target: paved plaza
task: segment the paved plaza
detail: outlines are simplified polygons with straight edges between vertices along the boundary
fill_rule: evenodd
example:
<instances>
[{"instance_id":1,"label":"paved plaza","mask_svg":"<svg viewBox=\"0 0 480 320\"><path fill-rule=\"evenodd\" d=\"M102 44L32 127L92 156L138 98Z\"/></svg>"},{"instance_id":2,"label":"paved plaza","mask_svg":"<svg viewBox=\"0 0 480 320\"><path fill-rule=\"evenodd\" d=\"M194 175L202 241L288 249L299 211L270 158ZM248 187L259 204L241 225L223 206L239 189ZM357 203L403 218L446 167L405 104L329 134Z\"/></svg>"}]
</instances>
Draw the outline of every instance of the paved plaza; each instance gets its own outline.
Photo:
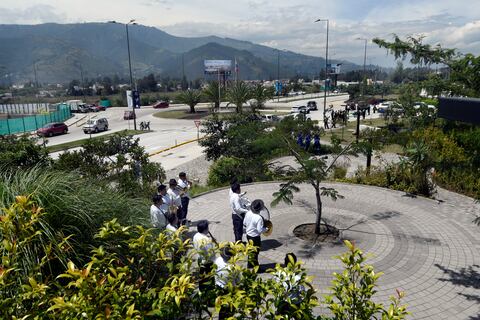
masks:
<instances>
[{"instance_id":1,"label":"paved plaza","mask_svg":"<svg viewBox=\"0 0 480 320\"><path fill-rule=\"evenodd\" d=\"M404 300L412 314L408 319L480 319L480 228L472 223L474 213L480 213L480 205L467 197L444 191L439 194L440 200L432 200L419 197L413 198L404 193L375 187L335 183L324 185L336 188L346 198L335 201L324 198L324 216L328 222L341 230L341 238L350 240L371 256L368 262L374 265L376 272L384 272L378 283L378 291L375 300L388 304L388 298L397 288L406 292ZM340 261L332 257L346 251L342 242L312 246L292 235L294 227L303 223L314 222L315 197L312 186L302 185L301 192L297 193L293 205L280 204L270 210L274 229L271 236L263 238L263 246L259 262L266 267L282 262L286 253L293 252L303 261L309 274L315 276L313 281L319 297L328 292L333 273L343 269ZM231 214L228 201L228 188L198 196L190 202L189 220L207 219L211 222L211 233L220 241L233 241ZM260 183L241 187L250 199L262 198L268 206L272 199L272 193L278 189L278 183Z\"/></svg>"}]
</instances>

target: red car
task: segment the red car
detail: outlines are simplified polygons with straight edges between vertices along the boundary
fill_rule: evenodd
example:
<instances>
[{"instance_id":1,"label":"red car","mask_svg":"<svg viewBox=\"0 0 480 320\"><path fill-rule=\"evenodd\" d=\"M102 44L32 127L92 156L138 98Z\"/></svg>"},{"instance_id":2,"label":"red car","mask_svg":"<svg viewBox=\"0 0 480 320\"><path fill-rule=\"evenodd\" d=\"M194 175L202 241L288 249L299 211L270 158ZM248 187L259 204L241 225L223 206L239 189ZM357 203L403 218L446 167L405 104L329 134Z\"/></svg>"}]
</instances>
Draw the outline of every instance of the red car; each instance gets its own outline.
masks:
<instances>
[{"instance_id":1,"label":"red car","mask_svg":"<svg viewBox=\"0 0 480 320\"><path fill-rule=\"evenodd\" d=\"M57 122L59 123L50 123L41 128L37 130L37 135L40 136L48 136L50 137L54 135L61 134L66 134L68 131L68 127L65 123L61 122Z\"/></svg>"},{"instance_id":2,"label":"red car","mask_svg":"<svg viewBox=\"0 0 480 320\"><path fill-rule=\"evenodd\" d=\"M165 101L160 101L156 102L153 106L153 108L167 108L169 107L169 103Z\"/></svg>"},{"instance_id":3,"label":"red car","mask_svg":"<svg viewBox=\"0 0 480 320\"><path fill-rule=\"evenodd\" d=\"M91 111L94 112L105 111L106 109L106 107L99 105L93 104L88 106Z\"/></svg>"}]
</instances>

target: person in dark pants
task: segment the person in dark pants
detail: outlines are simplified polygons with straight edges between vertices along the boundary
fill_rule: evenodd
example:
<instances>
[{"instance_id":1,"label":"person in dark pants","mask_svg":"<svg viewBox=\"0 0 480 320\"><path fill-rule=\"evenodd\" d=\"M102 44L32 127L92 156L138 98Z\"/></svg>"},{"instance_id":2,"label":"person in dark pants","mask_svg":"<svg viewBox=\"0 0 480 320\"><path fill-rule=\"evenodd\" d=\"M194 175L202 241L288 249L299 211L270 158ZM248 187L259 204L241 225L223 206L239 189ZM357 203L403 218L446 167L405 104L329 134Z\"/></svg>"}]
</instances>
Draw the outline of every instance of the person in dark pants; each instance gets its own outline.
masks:
<instances>
[{"instance_id":1,"label":"person in dark pants","mask_svg":"<svg viewBox=\"0 0 480 320\"><path fill-rule=\"evenodd\" d=\"M259 214L262 209L264 208L264 204L262 200L257 199L252 202L250 210L246 214L244 219L243 224L246 230L247 240L252 242L256 249L255 253L250 256L247 267L252 268L259 265L258 258L261 247L261 234L267 230L264 226L263 219Z\"/></svg>"},{"instance_id":2,"label":"person in dark pants","mask_svg":"<svg viewBox=\"0 0 480 320\"><path fill-rule=\"evenodd\" d=\"M314 151L315 154L319 154L320 152L320 147L321 149L320 142L320 138L318 134L315 134L314 137L314 141L313 145Z\"/></svg>"},{"instance_id":3,"label":"person in dark pants","mask_svg":"<svg viewBox=\"0 0 480 320\"><path fill-rule=\"evenodd\" d=\"M311 137L310 133L307 133L305 137L305 150L308 151L310 147L311 141Z\"/></svg>"},{"instance_id":4,"label":"person in dark pants","mask_svg":"<svg viewBox=\"0 0 480 320\"><path fill-rule=\"evenodd\" d=\"M230 204L232 211L232 218L235 241L242 241L243 233L243 222L245 215L248 211L242 203L240 198L241 188L239 183L236 182L231 185L230 200Z\"/></svg>"},{"instance_id":5,"label":"person in dark pants","mask_svg":"<svg viewBox=\"0 0 480 320\"><path fill-rule=\"evenodd\" d=\"M177 188L181 189L180 194L182 213L182 215L181 215L183 219L182 224L189 223L191 222L187 219L189 201L190 199L190 195L188 191L191 187L191 182L187 180L187 177L185 172L180 172L179 174L179 178L177 182Z\"/></svg>"}]
</instances>

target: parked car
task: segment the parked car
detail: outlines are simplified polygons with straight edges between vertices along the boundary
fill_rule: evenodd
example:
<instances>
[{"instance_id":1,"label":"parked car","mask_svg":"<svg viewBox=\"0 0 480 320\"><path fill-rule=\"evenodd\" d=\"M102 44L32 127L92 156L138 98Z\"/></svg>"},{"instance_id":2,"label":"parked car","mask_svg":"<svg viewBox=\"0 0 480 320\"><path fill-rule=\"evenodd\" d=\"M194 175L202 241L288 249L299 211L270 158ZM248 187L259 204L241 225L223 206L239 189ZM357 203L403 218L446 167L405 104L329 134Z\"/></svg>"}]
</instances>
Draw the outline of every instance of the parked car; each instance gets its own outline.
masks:
<instances>
[{"instance_id":1,"label":"parked car","mask_svg":"<svg viewBox=\"0 0 480 320\"><path fill-rule=\"evenodd\" d=\"M97 119L91 119L87 121L83 128L84 133L88 134L89 133L97 133L101 131L107 131L108 129L108 120L105 118L99 118Z\"/></svg>"},{"instance_id":2,"label":"parked car","mask_svg":"<svg viewBox=\"0 0 480 320\"><path fill-rule=\"evenodd\" d=\"M295 106L291 108L291 113L302 113L306 114L310 113L310 110L305 106Z\"/></svg>"},{"instance_id":3,"label":"parked car","mask_svg":"<svg viewBox=\"0 0 480 320\"><path fill-rule=\"evenodd\" d=\"M169 107L169 103L166 101L160 101L156 102L153 106L153 108L167 108Z\"/></svg>"},{"instance_id":4,"label":"parked car","mask_svg":"<svg viewBox=\"0 0 480 320\"><path fill-rule=\"evenodd\" d=\"M392 103L390 102L383 102L379 104L378 103L377 107L376 107L379 113L385 113L392 105Z\"/></svg>"},{"instance_id":5,"label":"parked car","mask_svg":"<svg viewBox=\"0 0 480 320\"><path fill-rule=\"evenodd\" d=\"M68 133L68 127L65 123L61 122L56 122L58 123L50 123L37 130L37 135L40 136L48 136L50 137L54 135L60 134L64 134Z\"/></svg>"},{"instance_id":6,"label":"parked car","mask_svg":"<svg viewBox=\"0 0 480 320\"><path fill-rule=\"evenodd\" d=\"M123 119L126 120L130 120L135 119L136 116L134 112L132 111L124 111L124 114Z\"/></svg>"},{"instance_id":7,"label":"parked car","mask_svg":"<svg viewBox=\"0 0 480 320\"><path fill-rule=\"evenodd\" d=\"M318 110L317 104L316 101L308 101L307 106L306 106L308 110L313 111Z\"/></svg>"},{"instance_id":8,"label":"parked car","mask_svg":"<svg viewBox=\"0 0 480 320\"><path fill-rule=\"evenodd\" d=\"M90 107L87 104L83 103L84 104L79 104L77 108L77 111L81 113L87 113L91 111Z\"/></svg>"},{"instance_id":9,"label":"parked car","mask_svg":"<svg viewBox=\"0 0 480 320\"><path fill-rule=\"evenodd\" d=\"M272 115L264 114L266 115L261 115L261 121L264 122L276 122L280 121L280 118L276 115Z\"/></svg>"},{"instance_id":10,"label":"parked car","mask_svg":"<svg viewBox=\"0 0 480 320\"><path fill-rule=\"evenodd\" d=\"M89 107L89 108L91 112L95 112L104 111L106 110L106 107L100 105L92 104L87 106Z\"/></svg>"},{"instance_id":11,"label":"parked car","mask_svg":"<svg viewBox=\"0 0 480 320\"><path fill-rule=\"evenodd\" d=\"M414 108L416 109L425 108L425 107L429 109L435 109L437 108L433 105L430 105L423 102L417 102L414 104Z\"/></svg>"}]
</instances>

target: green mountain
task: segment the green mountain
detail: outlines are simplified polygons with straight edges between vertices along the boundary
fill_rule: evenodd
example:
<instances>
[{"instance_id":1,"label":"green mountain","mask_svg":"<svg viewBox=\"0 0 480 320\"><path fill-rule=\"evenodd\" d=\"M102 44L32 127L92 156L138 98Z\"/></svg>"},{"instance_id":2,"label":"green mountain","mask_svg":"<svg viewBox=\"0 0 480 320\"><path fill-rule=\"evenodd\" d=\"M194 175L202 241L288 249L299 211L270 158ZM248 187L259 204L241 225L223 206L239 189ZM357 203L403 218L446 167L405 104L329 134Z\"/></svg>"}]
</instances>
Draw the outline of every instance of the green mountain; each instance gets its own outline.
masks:
<instances>
[{"instance_id":1,"label":"green mountain","mask_svg":"<svg viewBox=\"0 0 480 320\"><path fill-rule=\"evenodd\" d=\"M110 23L55 24L50 23L37 25L0 25L0 78L9 73L13 81L34 81L34 64L37 73L38 81L44 83L64 83L74 79L79 79L81 71L85 77L110 76L116 74L125 77L128 73L128 62L125 25ZM213 36L191 38L173 36L156 28L137 25L129 25L129 32L133 70L136 78L151 73L161 76L181 77L184 68L187 78L192 79L204 77L203 70L203 60L208 59L220 59L237 60L241 79L271 79L277 77L278 50L246 41ZM317 77L324 63L324 59L283 50L280 54L280 77L284 78L296 75ZM348 71L360 67L344 61L343 70Z\"/></svg>"}]
</instances>

